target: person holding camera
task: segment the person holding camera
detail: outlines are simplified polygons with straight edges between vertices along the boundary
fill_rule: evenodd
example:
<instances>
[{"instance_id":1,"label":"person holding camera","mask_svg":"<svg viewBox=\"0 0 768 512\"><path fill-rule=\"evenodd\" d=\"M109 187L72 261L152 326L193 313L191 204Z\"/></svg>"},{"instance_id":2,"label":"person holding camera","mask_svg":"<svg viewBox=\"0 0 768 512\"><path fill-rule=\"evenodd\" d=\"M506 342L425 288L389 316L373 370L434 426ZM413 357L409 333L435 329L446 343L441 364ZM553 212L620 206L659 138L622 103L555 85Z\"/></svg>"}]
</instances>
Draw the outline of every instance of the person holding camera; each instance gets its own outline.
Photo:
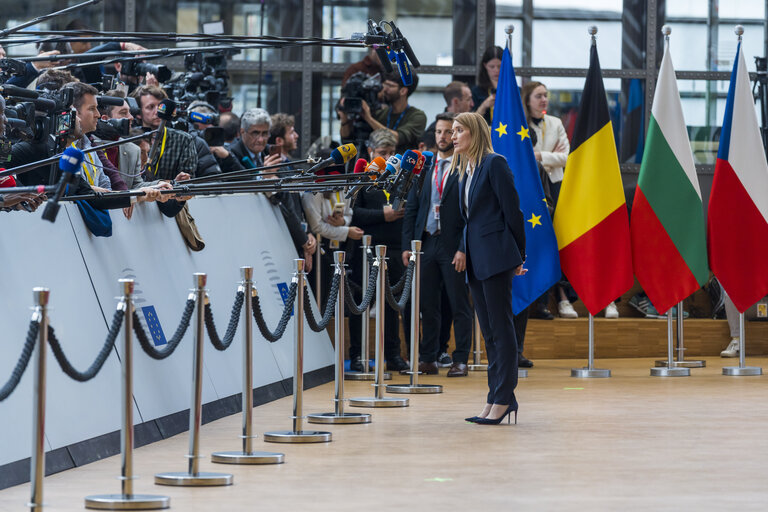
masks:
<instances>
[{"instance_id":1,"label":"person holding camera","mask_svg":"<svg viewBox=\"0 0 768 512\"><path fill-rule=\"evenodd\" d=\"M418 78L414 71L412 84L408 86L403 85L399 75L395 73L387 73L382 76L382 88L378 96L386 105L375 112L371 112L371 107L365 100L361 100L360 118L370 127L371 131L384 129L389 131L394 135L396 142L396 152L401 154L408 150L417 148L426 126L426 114L421 110L408 104L408 99L415 90L418 84ZM355 139L353 124L345 110L342 99L338 112L341 122L340 134L343 140L350 140Z\"/></svg>"}]
</instances>

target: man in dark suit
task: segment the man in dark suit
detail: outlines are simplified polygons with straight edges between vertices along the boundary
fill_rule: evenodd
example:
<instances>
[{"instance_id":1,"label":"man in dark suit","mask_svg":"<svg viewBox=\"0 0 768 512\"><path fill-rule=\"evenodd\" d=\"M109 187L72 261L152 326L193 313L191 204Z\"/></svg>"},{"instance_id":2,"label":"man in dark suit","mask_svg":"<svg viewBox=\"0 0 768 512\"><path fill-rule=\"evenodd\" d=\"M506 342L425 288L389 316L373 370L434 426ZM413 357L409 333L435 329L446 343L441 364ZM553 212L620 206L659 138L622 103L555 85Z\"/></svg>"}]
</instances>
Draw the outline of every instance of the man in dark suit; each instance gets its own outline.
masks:
<instances>
[{"instance_id":1,"label":"man in dark suit","mask_svg":"<svg viewBox=\"0 0 768 512\"><path fill-rule=\"evenodd\" d=\"M403 233L403 263L406 264L411 253L407 249L413 239L422 239L421 294L421 309L423 325L423 336L421 344L419 371L426 374L438 374L439 339L441 320L441 283L444 287L453 313L456 349L453 353L453 362L447 373L448 377L466 376L468 357L471 345L472 315L464 274L466 263L462 235L465 223L459 210L459 173L448 174L454 147L451 141L454 113L444 112L436 116L435 134L438 151L436 163L432 171L425 175L422 189L412 188L406 206Z\"/></svg>"}]
</instances>

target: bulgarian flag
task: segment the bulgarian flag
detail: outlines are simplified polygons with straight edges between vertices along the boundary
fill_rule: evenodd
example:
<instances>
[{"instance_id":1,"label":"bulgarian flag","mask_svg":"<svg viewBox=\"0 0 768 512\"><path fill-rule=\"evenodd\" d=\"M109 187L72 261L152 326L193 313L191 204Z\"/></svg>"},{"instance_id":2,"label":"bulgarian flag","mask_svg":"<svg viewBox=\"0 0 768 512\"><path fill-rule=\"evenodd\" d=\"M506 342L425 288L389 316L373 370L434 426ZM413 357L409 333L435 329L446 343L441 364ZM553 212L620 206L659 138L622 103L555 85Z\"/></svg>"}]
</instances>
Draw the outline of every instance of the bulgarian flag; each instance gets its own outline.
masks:
<instances>
[{"instance_id":1,"label":"bulgarian flag","mask_svg":"<svg viewBox=\"0 0 768 512\"><path fill-rule=\"evenodd\" d=\"M747 69L740 42L739 43L730 82L708 210L708 249L711 268L739 311L743 312L768 293L768 265L765 260L768 253L768 167L761 138Z\"/></svg>"},{"instance_id":2,"label":"bulgarian flag","mask_svg":"<svg viewBox=\"0 0 768 512\"><path fill-rule=\"evenodd\" d=\"M670 53L667 46L661 65L638 182L634 198L631 217L632 254L635 273L646 294L659 312L665 312L700 288L709 278L703 205Z\"/></svg>"},{"instance_id":3,"label":"bulgarian flag","mask_svg":"<svg viewBox=\"0 0 768 512\"><path fill-rule=\"evenodd\" d=\"M554 226L563 271L591 314L595 315L612 301L631 288L634 282L632 268L631 247L628 216L614 137L596 47L593 40L588 71L572 142L554 218Z\"/></svg>"}]
</instances>

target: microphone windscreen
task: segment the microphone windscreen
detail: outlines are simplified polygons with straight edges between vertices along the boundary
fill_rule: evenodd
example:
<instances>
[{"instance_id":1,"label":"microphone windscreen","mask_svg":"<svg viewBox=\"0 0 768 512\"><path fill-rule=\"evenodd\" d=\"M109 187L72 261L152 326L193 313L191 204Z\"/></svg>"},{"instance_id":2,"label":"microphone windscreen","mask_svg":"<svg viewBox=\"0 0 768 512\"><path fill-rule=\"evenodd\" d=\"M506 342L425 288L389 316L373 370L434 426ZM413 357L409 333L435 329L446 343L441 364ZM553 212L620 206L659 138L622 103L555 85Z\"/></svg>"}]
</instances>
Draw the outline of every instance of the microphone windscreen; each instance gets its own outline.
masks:
<instances>
[{"instance_id":1,"label":"microphone windscreen","mask_svg":"<svg viewBox=\"0 0 768 512\"><path fill-rule=\"evenodd\" d=\"M15 96L19 97L35 99L39 97L39 93L35 91L28 89L12 85L4 84L6 85L0 85L0 90L4 96Z\"/></svg>"},{"instance_id":2,"label":"microphone windscreen","mask_svg":"<svg viewBox=\"0 0 768 512\"><path fill-rule=\"evenodd\" d=\"M374 159L369 165L367 170L374 172L382 172L386 168L387 162L383 157L379 156Z\"/></svg>"},{"instance_id":3,"label":"microphone windscreen","mask_svg":"<svg viewBox=\"0 0 768 512\"><path fill-rule=\"evenodd\" d=\"M169 99L165 99L160 102L157 108L157 113L158 117L162 120L171 121L175 115L177 106L175 101Z\"/></svg>"},{"instance_id":4,"label":"microphone windscreen","mask_svg":"<svg viewBox=\"0 0 768 512\"><path fill-rule=\"evenodd\" d=\"M73 174L78 172L80 166L84 159L84 153L78 149L73 147L69 147L65 149L59 161L59 168L64 172Z\"/></svg>"},{"instance_id":5,"label":"microphone windscreen","mask_svg":"<svg viewBox=\"0 0 768 512\"><path fill-rule=\"evenodd\" d=\"M399 155L393 155L386 160L387 167L391 166L394 170L394 172L398 172L400 170L401 162L401 158L403 158Z\"/></svg>"},{"instance_id":6,"label":"microphone windscreen","mask_svg":"<svg viewBox=\"0 0 768 512\"><path fill-rule=\"evenodd\" d=\"M368 164L367 160L361 158L356 161L354 169L354 173L362 173L366 171L366 166L367 168Z\"/></svg>"},{"instance_id":7,"label":"microphone windscreen","mask_svg":"<svg viewBox=\"0 0 768 512\"><path fill-rule=\"evenodd\" d=\"M413 150L409 150L404 153L402 160L401 168L405 171L409 173L413 171L419 159L419 155Z\"/></svg>"},{"instance_id":8,"label":"microphone windscreen","mask_svg":"<svg viewBox=\"0 0 768 512\"><path fill-rule=\"evenodd\" d=\"M404 86L408 86L412 85L413 81L413 77L410 66L404 53L398 52L396 55L396 60L399 72L402 82Z\"/></svg>"},{"instance_id":9,"label":"microphone windscreen","mask_svg":"<svg viewBox=\"0 0 768 512\"><path fill-rule=\"evenodd\" d=\"M189 119L194 122L205 124L218 124L214 122L216 115L214 114L207 114L196 112L189 112Z\"/></svg>"},{"instance_id":10,"label":"microphone windscreen","mask_svg":"<svg viewBox=\"0 0 768 512\"><path fill-rule=\"evenodd\" d=\"M415 175L419 175L424 168L425 163L426 161L426 157L422 154L423 155L419 155L417 163L413 170L413 174Z\"/></svg>"},{"instance_id":11,"label":"microphone windscreen","mask_svg":"<svg viewBox=\"0 0 768 512\"><path fill-rule=\"evenodd\" d=\"M57 109L57 105L55 101L47 98L39 98L32 100L35 105L35 108L40 111L53 112Z\"/></svg>"},{"instance_id":12,"label":"microphone windscreen","mask_svg":"<svg viewBox=\"0 0 768 512\"><path fill-rule=\"evenodd\" d=\"M16 187L16 181L14 177L12 176L3 176L5 177L0 177L0 188L5 188ZM0 171L4 171L6 169L0 169Z\"/></svg>"},{"instance_id":13,"label":"microphone windscreen","mask_svg":"<svg viewBox=\"0 0 768 512\"><path fill-rule=\"evenodd\" d=\"M122 107L125 102L124 98L119 97L105 96L96 96L98 107L104 107L108 106L113 107Z\"/></svg>"},{"instance_id":14,"label":"microphone windscreen","mask_svg":"<svg viewBox=\"0 0 768 512\"><path fill-rule=\"evenodd\" d=\"M336 164L344 164L357 154L357 150L354 144L345 144L340 146L339 146L332 151L331 156Z\"/></svg>"},{"instance_id":15,"label":"microphone windscreen","mask_svg":"<svg viewBox=\"0 0 768 512\"><path fill-rule=\"evenodd\" d=\"M424 166L425 169L430 169L434 158L434 154L430 151L426 151L422 152L422 154L426 159Z\"/></svg>"}]
</instances>

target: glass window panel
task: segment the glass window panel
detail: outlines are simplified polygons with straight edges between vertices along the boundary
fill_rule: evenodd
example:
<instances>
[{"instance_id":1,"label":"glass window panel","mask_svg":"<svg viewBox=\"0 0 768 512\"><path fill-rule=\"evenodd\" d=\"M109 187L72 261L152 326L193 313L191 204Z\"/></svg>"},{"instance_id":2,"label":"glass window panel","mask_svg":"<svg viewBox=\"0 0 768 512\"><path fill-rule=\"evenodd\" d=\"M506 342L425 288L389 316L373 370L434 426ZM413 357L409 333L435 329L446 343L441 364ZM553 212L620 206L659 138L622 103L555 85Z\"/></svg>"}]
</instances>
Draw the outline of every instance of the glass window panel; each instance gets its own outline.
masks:
<instances>
[{"instance_id":1,"label":"glass window panel","mask_svg":"<svg viewBox=\"0 0 768 512\"><path fill-rule=\"evenodd\" d=\"M760 19L764 18L765 12L765 0L721 0L719 3L719 12L720 18L751 19Z\"/></svg>"},{"instance_id":2,"label":"glass window panel","mask_svg":"<svg viewBox=\"0 0 768 512\"><path fill-rule=\"evenodd\" d=\"M622 13L623 0L590 0L589 4L579 4L576 8L580 11L613 11L618 13ZM534 13L536 8L553 8L575 10L574 4L573 0L533 0Z\"/></svg>"},{"instance_id":3,"label":"glass window panel","mask_svg":"<svg viewBox=\"0 0 768 512\"><path fill-rule=\"evenodd\" d=\"M410 44L420 63L426 65L451 62L443 65L452 65L453 39L453 21L451 17L401 17L397 18L397 25Z\"/></svg>"},{"instance_id":4,"label":"glass window panel","mask_svg":"<svg viewBox=\"0 0 768 512\"><path fill-rule=\"evenodd\" d=\"M323 14L322 37L327 38L349 38L353 32L363 32L367 31L368 7L364 6L357 7L324 5L322 9ZM322 62L345 63L351 63L361 61L365 56L367 51L363 48L356 49L352 48L322 47Z\"/></svg>"},{"instance_id":5,"label":"glass window panel","mask_svg":"<svg viewBox=\"0 0 768 512\"><path fill-rule=\"evenodd\" d=\"M717 56L717 67L719 71L732 71L733 63L736 55L737 43L737 37L734 32L734 26L721 24L718 28L718 34L719 42ZM764 29L763 25L751 24L744 26L745 31L743 37L742 47L749 71L753 72L756 71L754 56L765 56L765 51L763 45Z\"/></svg>"},{"instance_id":6,"label":"glass window panel","mask_svg":"<svg viewBox=\"0 0 768 512\"><path fill-rule=\"evenodd\" d=\"M707 18L708 14L708 0L676 0L674 1L666 2L666 14L671 17L694 18Z\"/></svg>"},{"instance_id":7,"label":"glass window panel","mask_svg":"<svg viewBox=\"0 0 768 512\"><path fill-rule=\"evenodd\" d=\"M587 68L589 64L589 57L591 41L588 31L589 21L539 20L534 19L533 24L532 63L533 67L550 67ZM605 69L621 69L621 44L622 30L620 22L599 22L598 27L597 41L601 67Z\"/></svg>"}]
</instances>

